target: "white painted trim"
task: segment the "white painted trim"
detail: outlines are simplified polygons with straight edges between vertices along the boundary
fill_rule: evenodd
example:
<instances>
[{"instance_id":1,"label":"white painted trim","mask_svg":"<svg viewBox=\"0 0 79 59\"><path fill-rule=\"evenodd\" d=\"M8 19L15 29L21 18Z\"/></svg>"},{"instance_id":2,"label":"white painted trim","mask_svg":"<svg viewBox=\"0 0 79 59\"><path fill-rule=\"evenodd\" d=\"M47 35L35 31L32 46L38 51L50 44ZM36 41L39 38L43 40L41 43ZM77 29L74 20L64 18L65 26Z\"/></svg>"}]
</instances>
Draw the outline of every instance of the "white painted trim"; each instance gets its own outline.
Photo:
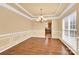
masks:
<instances>
[{"instance_id":1,"label":"white painted trim","mask_svg":"<svg viewBox=\"0 0 79 59\"><path fill-rule=\"evenodd\" d=\"M62 12L60 16L58 16L58 18L63 16L69 9L73 8L76 4L74 3L70 4L69 5L63 12Z\"/></svg>"},{"instance_id":2,"label":"white painted trim","mask_svg":"<svg viewBox=\"0 0 79 59\"><path fill-rule=\"evenodd\" d=\"M0 36L1 37L12 35L24 33L28 31L29 33L29 30L25 31L17 32L10 33L2 34Z\"/></svg>"},{"instance_id":3,"label":"white painted trim","mask_svg":"<svg viewBox=\"0 0 79 59\"><path fill-rule=\"evenodd\" d=\"M73 49L73 48L68 45L70 44L68 44L63 40L60 38L59 38L61 42L65 44L75 55L78 55L78 52Z\"/></svg>"},{"instance_id":4,"label":"white painted trim","mask_svg":"<svg viewBox=\"0 0 79 59\"><path fill-rule=\"evenodd\" d=\"M32 37L31 32L31 30L26 30L28 31L17 32L5 34L0 35L0 40L6 40L6 37L7 39L8 37L11 42L12 43L8 42L10 43L4 45L1 47L0 48L0 53L16 45L24 41L25 40L30 39L28 38ZM19 39L18 41L16 37L19 37ZM30 35L28 33L29 31ZM23 36L21 37L20 38L21 35ZM23 35L24 34L24 37ZM25 34L26 34L26 35L25 36Z\"/></svg>"},{"instance_id":5,"label":"white painted trim","mask_svg":"<svg viewBox=\"0 0 79 59\"><path fill-rule=\"evenodd\" d=\"M48 15L43 15L46 17L47 16L48 19L56 19L62 17L68 10L74 6L76 5L74 4L69 4L69 6L61 13L62 14L58 16ZM25 12L32 16L33 19L39 17L37 16L33 16L31 13L27 12ZM22 7L22 6L18 4L17 6L24 10L24 11L28 11L26 10ZM58 12L61 6L61 3L57 9L56 14Z\"/></svg>"},{"instance_id":6,"label":"white painted trim","mask_svg":"<svg viewBox=\"0 0 79 59\"><path fill-rule=\"evenodd\" d=\"M20 4L16 3L15 4L15 5L24 11L24 12L32 17L33 15L21 6Z\"/></svg>"},{"instance_id":7,"label":"white painted trim","mask_svg":"<svg viewBox=\"0 0 79 59\"><path fill-rule=\"evenodd\" d=\"M61 17L70 9L73 8L73 6L77 5L74 3L68 5L68 7L59 16L47 15L47 16L49 16L49 17L47 17L47 19L52 19L53 20L53 19L57 19ZM38 16L32 16L34 18L34 17L37 18ZM60 4L61 7L61 4ZM58 9L59 9L60 7ZM46 15L45 15L46 16Z\"/></svg>"},{"instance_id":8,"label":"white painted trim","mask_svg":"<svg viewBox=\"0 0 79 59\"><path fill-rule=\"evenodd\" d=\"M19 4L17 3L14 4L19 7L21 9L26 12L26 14L30 15L32 18L38 18L40 16L34 16L24 8ZM62 4L60 3L58 7L57 8L56 13L55 11L56 15L59 10ZM48 18L49 17L55 17L55 15L42 15Z\"/></svg>"},{"instance_id":9,"label":"white painted trim","mask_svg":"<svg viewBox=\"0 0 79 59\"><path fill-rule=\"evenodd\" d=\"M5 46L4 48L0 49L0 53L16 45L24 41L25 40L30 39L28 38L33 37L34 34L33 34L30 36L22 38L24 40L20 40L12 43L14 43L14 44L7 46L9 47ZM69 46L66 42L61 39L63 38L59 38L71 51L77 55L79 54L75 51L74 50L74 49ZM13 35L17 34L18 35L19 34L28 32L29 31L25 31L21 32L16 32L12 34L12 33L1 35L0 34L0 38L2 36L3 37L4 36ZM34 36L36 37L40 37L42 36ZM45 38L45 37L41 37L43 38ZM30 30L30 32L31 32L31 31Z\"/></svg>"},{"instance_id":10,"label":"white painted trim","mask_svg":"<svg viewBox=\"0 0 79 59\"><path fill-rule=\"evenodd\" d=\"M9 49L14 46L30 38L31 37L27 37L27 39L25 36L25 38L21 40L14 43L14 44L7 46L9 47L5 46L3 47L7 47L2 49L1 48L0 53L8 49Z\"/></svg>"},{"instance_id":11,"label":"white painted trim","mask_svg":"<svg viewBox=\"0 0 79 59\"><path fill-rule=\"evenodd\" d=\"M52 30L52 38L60 38L60 35L53 36L54 34L55 33L62 34L62 31L54 30Z\"/></svg>"},{"instance_id":12,"label":"white painted trim","mask_svg":"<svg viewBox=\"0 0 79 59\"><path fill-rule=\"evenodd\" d=\"M54 20L59 18L55 17L49 15L49 17L44 17L49 20ZM36 17L32 17L32 20L34 20L38 18L38 16Z\"/></svg>"},{"instance_id":13,"label":"white painted trim","mask_svg":"<svg viewBox=\"0 0 79 59\"><path fill-rule=\"evenodd\" d=\"M1 47L0 47L0 53L24 41L23 41L28 39L32 37L42 37L42 38L45 38L44 34L43 36L41 34L40 35L37 35L39 33L35 31L35 32L33 30L22 31L22 32L7 33L7 34L2 34L2 35L0 35L0 37L1 39L0 40L6 40L6 38L10 38L11 43L8 44L6 44ZM24 34L24 36L20 38L19 38L19 40L14 40L17 39L16 37L18 37L18 36L20 37L19 35L21 35ZM40 34L41 30L36 30L39 31ZM31 33L29 34L29 33ZM36 32L36 33L35 32Z\"/></svg>"},{"instance_id":14,"label":"white painted trim","mask_svg":"<svg viewBox=\"0 0 79 59\"><path fill-rule=\"evenodd\" d=\"M4 3L5 4L1 3L3 4L0 4L0 6L4 7L14 12L19 14L20 15L25 17L31 20L37 19L37 16L34 16L22 7L21 5L17 4L16 3L17 6L28 14L30 15L30 16L28 16L18 10L13 7L9 5ZM77 4L69 4L69 5L59 16L47 15L47 19L57 19L61 17L70 9ZM31 16L32 16L33 17L29 17ZM60 6L61 6L61 5L60 4ZM59 8L58 7L58 9L59 9ZM45 16L46 18L46 15ZM48 18L48 16L49 16L49 17ZM51 17L50 18L50 16L51 16Z\"/></svg>"},{"instance_id":15,"label":"white painted trim","mask_svg":"<svg viewBox=\"0 0 79 59\"><path fill-rule=\"evenodd\" d=\"M59 3L59 6L56 11L55 16L58 12L58 10L59 12L62 5L62 3Z\"/></svg>"},{"instance_id":16,"label":"white painted trim","mask_svg":"<svg viewBox=\"0 0 79 59\"><path fill-rule=\"evenodd\" d=\"M1 6L10 10L11 11L12 11L26 18L31 19L30 17L24 14L18 10L5 3L4 4L0 4L0 6Z\"/></svg>"}]
</instances>

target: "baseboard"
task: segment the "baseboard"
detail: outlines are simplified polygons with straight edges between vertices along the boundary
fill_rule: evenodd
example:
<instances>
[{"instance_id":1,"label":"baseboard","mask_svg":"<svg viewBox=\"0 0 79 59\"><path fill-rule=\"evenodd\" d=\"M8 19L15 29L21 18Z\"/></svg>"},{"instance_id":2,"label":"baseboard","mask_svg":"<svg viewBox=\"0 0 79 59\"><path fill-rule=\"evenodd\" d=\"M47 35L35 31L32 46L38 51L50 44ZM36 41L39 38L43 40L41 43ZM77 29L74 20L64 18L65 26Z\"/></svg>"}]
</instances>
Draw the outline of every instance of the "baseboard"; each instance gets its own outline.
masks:
<instances>
[{"instance_id":1,"label":"baseboard","mask_svg":"<svg viewBox=\"0 0 79 59\"><path fill-rule=\"evenodd\" d=\"M16 45L24 41L29 39L30 38L32 37L30 35L29 37L25 37L24 40L22 37L22 40L18 41L11 45L9 45L9 46L2 49L0 49L0 53L6 50L11 48ZM76 55L78 55L78 53L71 48L67 43L59 38L60 41L64 44ZM44 38L46 37L42 37L40 38ZM57 38L56 38L54 39L59 39ZM35 37L37 37L36 35Z\"/></svg>"},{"instance_id":2,"label":"baseboard","mask_svg":"<svg viewBox=\"0 0 79 59\"><path fill-rule=\"evenodd\" d=\"M30 35L29 37L25 37L25 38L19 41L13 42L15 44L8 45L10 46L5 46L5 48L0 49L0 53L7 50L8 49L9 49L18 44L24 41L29 39L30 38L32 37ZM40 38L44 38L46 37L42 37ZM37 37L36 35L35 37Z\"/></svg>"},{"instance_id":3,"label":"baseboard","mask_svg":"<svg viewBox=\"0 0 79 59\"><path fill-rule=\"evenodd\" d=\"M59 37L51 37L55 39L59 39Z\"/></svg>"},{"instance_id":4,"label":"baseboard","mask_svg":"<svg viewBox=\"0 0 79 59\"><path fill-rule=\"evenodd\" d=\"M46 37L44 36L31 36L33 37L44 38Z\"/></svg>"},{"instance_id":5,"label":"baseboard","mask_svg":"<svg viewBox=\"0 0 79 59\"><path fill-rule=\"evenodd\" d=\"M36 35L35 33L35 36L32 32L31 34L31 30L26 30L28 31L17 32L4 34L0 35L0 38L6 38L5 39L5 41L7 37L10 37L11 39L10 38L11 42L11 43L6 44L6 42L4 46L3 44L1 48L0 46L0 53L16 45L24 41L25 40L26 40L32 37L38 37L45 38L45 36L40 34L41 35ZM14 36L18 37L17 36L21 37L18 35L21 34L21 35L25 34L25 36L20 38L17 40L17 38L12 39L12 35L14 38ZM3 39L0 39L1 41ZM13 41L12 42L12 40L13 40Z\"/></svg>"},{"instance_id":6,"label":"baseboard","mask_svg":"<svg viewBox=\"0 0 79 59\"><path fill-rule=\"evenodd\" d=\"M0 47L0 53L8 49L9 49L14 46L24 41L24 40L28 40L29 38L31 38L31 37L41 37L41 38L45 38L45 36L44 35L36 35L36 34L35 35L33 34L32 35L28 35L22 38L21 38L21 40L18 41L12 42L13 44L10 44L7 46L6 44L4 47L2 47L2 48ZM78 53L76 51L73 50L73 48L72 48L64 40L62 40L62 38L59 37L52 37L52 38L58 39L68 47L74 54L78 55ZM23 31L23 32L16 32L16 33L4 34L4 35L0 35L0 37L4 37L9 35L14 35L17 34L17 35L22 33L25 33L28 32L28 31ZM30 32L30 31L29 31ZM28 34L28 33L27 33Z\"/></svg>"},{"instance_id":7,"label":"baseboard","mask_svg":"<svg viewBox=\"0 0 79 59\"><path fill-rule=\"evenodd\" d=\"M68 44L63 40L59 38L60 41L67 47L68 47L68 49L72 51L75 55L79 55L78 54L73 48L68 45L70 44Z\"/></svg>"},{"instance_id":8,"label":"baseboard","mask_svg":"<svg viewBox=\"0 0 79 59\"><path fill-rule=\"evenodd\" d=\"M26 38L25 36L25 38L16 42L13 42L15 43L8 46L4 46L6 47L2 49L1 48L0 53L6 50L11 48L16 45L30 38L31 37Z\"/></svg>"}]
</instances>

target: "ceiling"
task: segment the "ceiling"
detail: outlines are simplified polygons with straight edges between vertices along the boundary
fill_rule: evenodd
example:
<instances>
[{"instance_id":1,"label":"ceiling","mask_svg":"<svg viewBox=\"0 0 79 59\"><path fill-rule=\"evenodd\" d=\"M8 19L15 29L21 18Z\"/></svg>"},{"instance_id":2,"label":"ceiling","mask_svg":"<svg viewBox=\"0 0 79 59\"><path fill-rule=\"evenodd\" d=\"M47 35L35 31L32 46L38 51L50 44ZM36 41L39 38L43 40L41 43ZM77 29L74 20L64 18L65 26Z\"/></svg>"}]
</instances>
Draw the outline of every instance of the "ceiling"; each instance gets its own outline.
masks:
<instances>
[{"instance_id":1,"label":"ceiling","mask_svg":"<svg viewBox=\"0 0 79 59\"><path fill-rule=\"evenodd\" d=\"M37 3L39 4L35 3L36 4L32 3L33 4L30 3L26 4L19 4L33 15L35 16L39 16L41 12L40 10L42 7L43 11L42 10L44 16L45 15L49 15L56 16L62 13L64 9L66 9L68 5L69 4L65 4L55 3Z\"/></svg>"},{"instance_id":2,"label":"ceiling","mask_svg":"<svg viewBox=\"0 0 79 59\"><path fill-rule=\"evenodd\" d=\"M20 3L19 5L27 11L33 16L40 16L41 10L40 12L41 7L43 9L42 12L44 16L58 16L67 8L69 4L65 3ZM25 12L15 4L11 4L13 3L9 4L10 5L19 10L23 12L24 14ZM29 15L29 14L28 13L28 15Z\"/></svg>"}]
</instances>

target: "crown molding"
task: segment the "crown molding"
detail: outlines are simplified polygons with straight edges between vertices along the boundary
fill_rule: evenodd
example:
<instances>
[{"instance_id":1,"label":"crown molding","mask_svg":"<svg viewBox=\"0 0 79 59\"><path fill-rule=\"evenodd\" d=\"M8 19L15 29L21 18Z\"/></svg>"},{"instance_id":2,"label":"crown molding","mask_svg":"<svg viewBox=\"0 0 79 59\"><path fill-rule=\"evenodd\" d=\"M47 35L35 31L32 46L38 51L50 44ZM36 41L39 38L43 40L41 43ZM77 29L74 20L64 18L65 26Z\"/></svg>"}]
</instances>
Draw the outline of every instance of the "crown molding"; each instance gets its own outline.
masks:
<instances>
[{"instance_id":1,"label":"crown molding","mask_svg":"<svg viewBox=\"0 0 79 59\"><path fill-rule=\"evenodd\" d=\"M16 6L23 10L26 14L25 14L22 12L9 5L5 3L1 3L0 6L1 6L10 10L26 18L30 20L38 19L36 18L39 16L34 16L25 9L20 5L17 3L15 3ZM67 8L58 16L48 15L43 15L48 19L52 19L51 20L60 18L70 9L77 4L69 4ZM60 5L57 9L56 14L58 12L61 6L61 3ZM31 16L28 16L29 15ZM48 17L46 17L46 16L47 16Z\"/></svg>"},{"instance_id":2,"label":"crown molding","mask_svg":"<svg viewBox=\"0 0 79 59\"><path fill-rule=\"evenodd\" d=\"M29 14L32 19L33 20L39 17L40 16L35 16L33 15L28 11L19 4L17 3L15 3L15 5L25 12L28 16ZM55 14L55 15L44 15L42 15L48 19L50 19L54 18L54 19L58 17L54 16L56 15L59 10L62 4L60 2L59 6L56 11Z\"/></svg>"},{"instance_id":3,"label":"crown molding","mask_svg":"<svg viewBox=\"0 0 79 59\"><path fill-rule=\"evenodd\" d=\"M16 13L28 19L30 19L32 18L26 15L20 11L9 5L5 3L1 3L0 6L6 8L11 11Z\"/></svg>"},{"instance_id":4,"label":"crown molding","mask_svg":"<svg viewBox=\"0 0 79 59\"><path fill-rule=\"evenodd\" d=\"M58 10L59 12L62 5L62 3L59 3L59 5L55 13L55 16L58 12ZM53 16L53 15L52 14L52 16Z\"/></svg>"},{"instance_id":5,"label":"crown molding","mask_svg":"<svg viewBox=\"0 0 79 59\"><path fill-rule=\"evenodd\" d=\"M56 19L60 18L70 9L74 6L76 5L72 3L73 4L69 4L67 8L58 16L52 15L42 15L48 19ZM16 5L21 9L27 13L29 15L30 15L32 20L36 19L40 16L35 16L33 15L21 6L21 5L17 3ZM56 15L57 13L61 7L62 3L61 5L61 2L55 13Z\"/></svg>"},{"instance_id":6,"label":"crown molding","mask_svg":"<svg viewBox=\"0 0 79 59\"><path fill-rule=\"evenodd\" d=\"M24 8L19 4L18 3L14 3L15 5L25 12L25 13L31 17L33 17L33 15Z\"/></svg>"},{"instance_id":7,"label":"crown molding","mask_svg":"<svg viewBox=\"0 0 79 59\"><path fill-rule=\"evenodd\" d=\"M73 3L69 4L69 6L57 17L59 18L63 16L69 9L73 8L76 4L74 3Z\"/></svg>"}]
</instances>

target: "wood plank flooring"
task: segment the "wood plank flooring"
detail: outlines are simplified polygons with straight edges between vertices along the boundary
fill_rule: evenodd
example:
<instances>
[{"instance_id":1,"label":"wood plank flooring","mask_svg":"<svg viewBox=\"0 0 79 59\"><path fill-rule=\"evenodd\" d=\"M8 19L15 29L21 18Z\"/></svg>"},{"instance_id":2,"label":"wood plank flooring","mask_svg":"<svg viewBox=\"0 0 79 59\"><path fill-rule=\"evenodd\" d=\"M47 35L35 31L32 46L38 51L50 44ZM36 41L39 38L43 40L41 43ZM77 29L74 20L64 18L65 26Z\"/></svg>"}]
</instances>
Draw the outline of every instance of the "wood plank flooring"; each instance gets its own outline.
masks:
<instances>
[{"instance_id":1,"label":"wood plank flooring","mask_svg":"<svg viewBox=\"0 0 79 59\"><path fill-rule=\"evenodd\" d=\"M67 47L62 44L61 41L57 39L50 39L49 37L48 42L46 43L46 41L45 38L37 38L37 37L33 37L28 39L28 40L26 40L23 42L1 53L0 53L0 55L72 55L73 53L70 53L70 51L67 49ZM47 44L48 43L48 44Z\"/></svg>"}]
</instances>

